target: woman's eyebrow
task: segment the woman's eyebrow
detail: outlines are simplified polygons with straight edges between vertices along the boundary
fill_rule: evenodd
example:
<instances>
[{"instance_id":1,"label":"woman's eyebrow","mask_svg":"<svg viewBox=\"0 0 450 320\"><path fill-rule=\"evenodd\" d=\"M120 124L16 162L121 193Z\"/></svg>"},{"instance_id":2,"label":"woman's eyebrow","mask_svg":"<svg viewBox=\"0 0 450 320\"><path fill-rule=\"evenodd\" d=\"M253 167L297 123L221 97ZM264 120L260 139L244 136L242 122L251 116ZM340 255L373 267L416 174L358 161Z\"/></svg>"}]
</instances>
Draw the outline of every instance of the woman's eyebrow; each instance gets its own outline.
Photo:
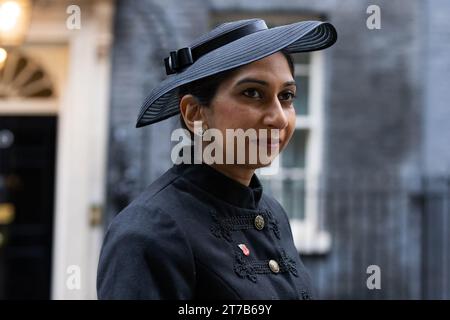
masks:
<instances>
[{"instance_id":1,"label":"woman's eyebrow","mask_svg":"<svg viewBox=\"0 0 450 320\"><path fill-rule=\"evenodd\" d=\"M245 78L240 80L236 83L236 87L237 86L244 83L256 83L267 86L270 85L266 81L254 78ZM288 81L284 83L283 86L287 86L294 85L296 86L296 82L294 81Z\"/></svg>"}]
</instances>

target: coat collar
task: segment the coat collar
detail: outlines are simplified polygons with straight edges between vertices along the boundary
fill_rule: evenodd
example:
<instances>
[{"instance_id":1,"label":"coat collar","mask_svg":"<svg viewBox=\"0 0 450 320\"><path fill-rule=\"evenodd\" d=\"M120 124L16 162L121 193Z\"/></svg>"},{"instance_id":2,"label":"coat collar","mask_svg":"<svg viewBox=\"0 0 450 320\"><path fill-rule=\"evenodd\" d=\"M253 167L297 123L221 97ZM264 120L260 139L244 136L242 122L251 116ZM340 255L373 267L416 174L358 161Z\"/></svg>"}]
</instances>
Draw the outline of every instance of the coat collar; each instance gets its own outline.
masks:
<instances>
[{"instance_id":1,"label":"coat collar","mask_svg":"<svg viewBox=\"0 0 450 320\"><path fill-rule=\"evenodd\" d=\"M205 192L210 194L237 207L248 209L257 209L262 196L263 188L255 173L253 174L249 186L246 186L227 176L206 163L202 163L200 164L184 164L174 165L174 169L189 182L200 188Z\"/></svg>"}]
</instances>

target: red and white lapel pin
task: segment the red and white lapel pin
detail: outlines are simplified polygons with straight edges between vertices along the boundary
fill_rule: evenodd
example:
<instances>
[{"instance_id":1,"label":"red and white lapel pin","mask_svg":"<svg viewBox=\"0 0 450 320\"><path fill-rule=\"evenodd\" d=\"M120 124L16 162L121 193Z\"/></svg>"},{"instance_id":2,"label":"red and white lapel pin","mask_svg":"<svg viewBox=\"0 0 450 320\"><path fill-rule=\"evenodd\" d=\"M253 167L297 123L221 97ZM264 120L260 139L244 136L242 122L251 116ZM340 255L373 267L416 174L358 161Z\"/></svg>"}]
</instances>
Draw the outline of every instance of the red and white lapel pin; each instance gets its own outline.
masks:
<instances>
[{"instance_id":1,"label":"red and white lapel pin","mask_svg":"<svg viewBox=\"0 0 450 320\"><path fill-rule=\"evenodd\" d=\"M239 244L238 246L242 251L245 256L249 256L250 252L246 245L244 244Z\"/></svg>"}]
</instances>

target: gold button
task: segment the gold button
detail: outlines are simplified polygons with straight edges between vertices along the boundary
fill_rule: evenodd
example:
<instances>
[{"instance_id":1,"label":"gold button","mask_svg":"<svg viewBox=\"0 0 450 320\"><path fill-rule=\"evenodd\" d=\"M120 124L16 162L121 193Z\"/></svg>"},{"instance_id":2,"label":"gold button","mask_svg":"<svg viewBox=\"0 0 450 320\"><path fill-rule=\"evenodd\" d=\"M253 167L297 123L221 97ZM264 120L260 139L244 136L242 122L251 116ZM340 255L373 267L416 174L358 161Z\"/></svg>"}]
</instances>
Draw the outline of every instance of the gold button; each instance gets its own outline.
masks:
<instances>
[{"instance_id":1,"label":"gold button","mask_svg":"<svg viewBox=\"0 0 450 320\"><path fill-rule=\"evenodd\" d=\"M255 218L254 224L255 224L256 229L261 230L264 228L265 223L264 219L261 215L257 215Z\"/></svg>"},{"instance_id":2,"label":"gold button","mask_svg":"<svg viewBox=\"0 0 450 320\"><path fill-rule=\"evenodd\" d=\"M270 260L269 263L269 267L273 273L278 273L280 271L279 264L274 260Z\"/></svg>"}]
</instances>

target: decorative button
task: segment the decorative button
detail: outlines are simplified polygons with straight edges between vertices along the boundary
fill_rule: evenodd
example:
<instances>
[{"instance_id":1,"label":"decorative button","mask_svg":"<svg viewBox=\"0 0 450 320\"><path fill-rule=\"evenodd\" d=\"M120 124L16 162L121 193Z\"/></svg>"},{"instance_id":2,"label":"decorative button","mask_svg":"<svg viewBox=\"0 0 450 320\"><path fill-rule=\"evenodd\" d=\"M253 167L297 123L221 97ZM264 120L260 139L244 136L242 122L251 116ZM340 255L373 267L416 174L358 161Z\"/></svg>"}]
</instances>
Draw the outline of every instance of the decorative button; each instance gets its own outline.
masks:
<instances>
[{"instance_id":1,"label":"decorative button","mask_svg":"<svg viewBox=\"0 0 450 320\"><path fill-rule=\"evenodd\" d=\"M264 228L265 224L264 218L260 215L257 215L255 218L254 224L255 224L256 229L261 230Z\"/></svg>"},{"instance_id":2,"label":"decorative button","mask_svg":"<svg viewBox=\"0 0 450 320\"><path fill-rule=\"evenodd\" d=\"M276 260L270 260L269 263L269 267L273 273L279 273L280 270L279 265Z\"/></svg>"}]
</instances>

